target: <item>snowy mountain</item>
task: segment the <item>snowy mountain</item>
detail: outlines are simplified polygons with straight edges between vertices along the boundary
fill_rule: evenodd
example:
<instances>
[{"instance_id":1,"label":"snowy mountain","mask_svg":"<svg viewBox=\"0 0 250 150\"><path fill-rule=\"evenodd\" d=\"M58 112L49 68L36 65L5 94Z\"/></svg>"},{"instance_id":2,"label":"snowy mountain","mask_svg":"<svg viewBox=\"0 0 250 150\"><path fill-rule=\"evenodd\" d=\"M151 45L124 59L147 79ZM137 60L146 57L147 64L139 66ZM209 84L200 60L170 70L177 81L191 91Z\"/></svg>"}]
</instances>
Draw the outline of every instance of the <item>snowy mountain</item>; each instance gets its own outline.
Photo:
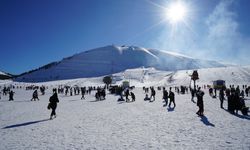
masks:
<instances>
[{"instance_id":1,"label":"snowy mountain","mask_svg":"<svg viewBox=\"0 0 250 150\"><path fill-rule=\"evenodd\" d=\"M221 63L215 61L211 61L196 59L179 54L171 52L158 50L154 49L148 49L139 47L131 46L114 46L112 45L91 50L80 53L64 59L58 62L54 62L46 65L35 70L30 71L19 76L15 81L23 81L36 82L56 80L89 77L96 77L116 73L129 69L143 67L147 68L149 67L153 67L158 70L162 70L166 71L194 69L203 68L220 67L224 67L225 65Z\"/></svg>"},{"instance_id":2,"label":"snowy mountain","mask_svg":"<svg viewBox=\"0 0 250 150\"><path fill-rule=\"evenodd\" d=\"M119 73L113 74L113 84L117 85L121 85L123 81L129 81L131 86L139 87L148 86L167 86L165 87L171 86L182 85L189 86L191 82L190 80L190 76L194 70L165 71L162 71L151 68L140 68L132 69L128 69ZM250 84L250 66L246 66L242 67L226 67L212 68L198 69L199 76L200 80L197 80L197 85L212 85L213 81L222 79L226 81L226 85L234 84L237 85L241 85ZM39 86L43 85L56 86L62 85L75 86L99 86L104 84L102 80L103 76L99 77L83 78L74 79L60 80L46 82L32 83ZM22 83L29 85L31 83ZM19 83L20 82L14 82Z\"/></svg>"},{"instance_id":3,"label":"snowy mountain","mask_svg":"<svg viewBox=\"0 0 250 150\"><path fill-rule=\"evenodd\" d=\"M9 74L5 73L1 71L0 72L0 80L3 80L12 78L13 77Z\"/></svg>"}]
</instances>

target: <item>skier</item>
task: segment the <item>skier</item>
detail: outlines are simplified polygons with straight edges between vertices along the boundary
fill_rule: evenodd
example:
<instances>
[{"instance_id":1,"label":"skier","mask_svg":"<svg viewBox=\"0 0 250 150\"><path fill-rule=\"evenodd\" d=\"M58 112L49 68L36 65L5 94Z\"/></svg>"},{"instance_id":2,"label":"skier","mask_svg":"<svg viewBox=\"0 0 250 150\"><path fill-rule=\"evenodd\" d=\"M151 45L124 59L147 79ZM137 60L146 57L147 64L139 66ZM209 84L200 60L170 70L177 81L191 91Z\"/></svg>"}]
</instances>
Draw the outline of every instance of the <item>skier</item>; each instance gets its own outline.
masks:
<instances>
[{"instance_id":1,"label":"skier","mask_svg":"<svg viewBox=\"0 0 250 150\"><path fill-rule=\"evenodd\" d=\"M38 91L36 89L33 93L31 101L33 100L36 101L36 99L39 100L38 95Z\"/></svg>"},{"instance_id":2,"label":"skier","mask_svg":"<svg viewBox=\"0 0 250 150\"><path fill-rule=\"evenodd\" d=\"M196 94L197 98L197 105L199 108L199 109L196 114L200 116L203 116L204 114L204 107L203 100L204 92L200 90L200 87L199 87Z\"/></svg>"},{"instance_id":3,"label":"skier","mask_svg":"<svg viewBox=\"0 0 250 150\"><path fill-rule=\"evenodd\" d=\"M170 88L169 95L170 102L168 107L170 107L172 102L173 102L174 106L175 107L176 107L175 100L175 95L171 90Z\"/></svg>"},{"instance_id":4,"label":"skier","mask_svg":"<svg viewBox=\"0 0 250 150\"><path fill-rule=\"evenodd\" d=\"M50 109L51 107L52 111L50 117L51 120L53 116L56 118L56 112L55 111L57 107L57 103L59 103L59 101L58 96L56 92L54 92L54 94L50 97L49 102L50 102L48 108Z\"/></svg>"}]
</instances>

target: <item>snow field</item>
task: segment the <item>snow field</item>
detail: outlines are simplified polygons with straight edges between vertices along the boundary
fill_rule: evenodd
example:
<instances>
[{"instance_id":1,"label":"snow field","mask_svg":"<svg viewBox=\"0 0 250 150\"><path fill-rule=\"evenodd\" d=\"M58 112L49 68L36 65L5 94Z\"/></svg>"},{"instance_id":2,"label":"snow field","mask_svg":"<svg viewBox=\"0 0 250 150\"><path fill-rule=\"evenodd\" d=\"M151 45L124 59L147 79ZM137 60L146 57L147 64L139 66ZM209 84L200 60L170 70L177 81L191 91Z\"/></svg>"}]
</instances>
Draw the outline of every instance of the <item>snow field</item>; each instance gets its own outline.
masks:
<instances>
[{"instance_id":1,"label":"snow field","mask_svg":"<svg viewBox=\"0 0 250 150\"><path fill-rule=\"evenodd\" d=\"M51 89L47 90L45 95L39 97L41 101L30 101L31 97L33 91L27 91L20 89L16 89L14 97L15 101L9 103L7 95L0 100L0 137L1 135L0 149L58 149L157 149L250 149L250 118L242 116L240 111L238 116L232 115L225 110L221 109L218 99L212 99L206 91L204 98L205 117L201 118L195 114L198 108L190 99L190 94L180 95L176 94L176 109L163 108L162 91L156 90L156 100L153 102L143 101L145 95L141 87L133 90L136 96L136 101L131 103L117 102L118 96L107 94L106 100L102 101L95 101L94 92L90 95L85 96L86 100L80 100L81 96L69 96L59 95L59 102L57 110L57 118L52 120L48 120L51 111L47 109L48 99L52 94ZM250 103L250 97L245 103L248 107ZM224 107L227 108L227 103L224 101Z\"/></svg>"}]
</instances>

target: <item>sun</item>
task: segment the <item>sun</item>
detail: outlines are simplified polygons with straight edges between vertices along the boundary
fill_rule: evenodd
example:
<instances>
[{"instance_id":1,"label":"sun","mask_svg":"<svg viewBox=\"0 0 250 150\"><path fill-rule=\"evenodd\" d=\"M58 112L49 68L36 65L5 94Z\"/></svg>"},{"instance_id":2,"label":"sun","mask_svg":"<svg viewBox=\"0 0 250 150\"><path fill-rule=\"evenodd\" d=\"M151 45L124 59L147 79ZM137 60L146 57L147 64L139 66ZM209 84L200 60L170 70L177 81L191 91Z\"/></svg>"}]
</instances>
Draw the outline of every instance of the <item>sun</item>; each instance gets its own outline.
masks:
<instances>
[{"instance_id":1,"label":"sun","mask_svg":"<svg viewBox=\"0 0 250 150\"><path fill-rule=\"evenodd\" d=\"M174 3L173 3L169 5L170 6L166 8L166 13L165 11L166 17L166 18L171 24L175 24L181 22L183 22L187 16L187 8L185 4L179 1Z\"/></svg>"}]
</instances>

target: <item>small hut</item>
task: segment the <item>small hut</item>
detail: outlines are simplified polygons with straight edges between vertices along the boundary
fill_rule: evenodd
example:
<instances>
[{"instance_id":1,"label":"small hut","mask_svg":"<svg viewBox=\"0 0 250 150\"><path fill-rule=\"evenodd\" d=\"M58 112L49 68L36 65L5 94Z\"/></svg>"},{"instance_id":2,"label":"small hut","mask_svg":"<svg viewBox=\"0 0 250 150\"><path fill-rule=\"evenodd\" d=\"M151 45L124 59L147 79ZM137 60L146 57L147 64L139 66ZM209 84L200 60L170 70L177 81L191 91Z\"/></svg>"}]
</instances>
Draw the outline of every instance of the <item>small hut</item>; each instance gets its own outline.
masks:
<instances>
[{"instance_id":1,"label":"small hut","mask_svg":"<svg viewBox=\"0 0 250 150\"><path fill-rule=\"evenodd\" d=\"M219 89L226 88L226 85L224 80L217 80L213 81L213 86L215 89Z\"/></svg>"}]
</instances>

